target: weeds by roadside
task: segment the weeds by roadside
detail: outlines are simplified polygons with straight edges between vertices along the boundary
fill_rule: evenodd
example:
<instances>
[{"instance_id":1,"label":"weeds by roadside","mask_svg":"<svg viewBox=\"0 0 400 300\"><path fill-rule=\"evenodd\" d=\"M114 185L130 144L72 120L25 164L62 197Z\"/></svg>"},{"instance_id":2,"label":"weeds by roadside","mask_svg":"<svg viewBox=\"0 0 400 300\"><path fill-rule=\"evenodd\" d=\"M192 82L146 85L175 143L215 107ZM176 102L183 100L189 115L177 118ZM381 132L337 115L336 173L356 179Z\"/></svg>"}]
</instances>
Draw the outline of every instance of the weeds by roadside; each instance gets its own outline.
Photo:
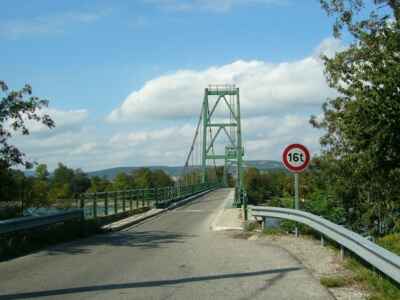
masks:
<instances>
[{"instance_id":1,"label":"weeds by roadside","mask_svg":"<svg viewBox=\"0 0 400 300\"><path fill-rule=\"evenodd\" d=\"M320 278L320 283L324 286L328 288L332 288L343 287L348 285L352 282L348 280L350 279L344 276L326 276Z\"/></svg>"},{"instance_id":2,"label":"weeds by roadside","mask_svg":"<svg viewBox=\"0 0 400 300\"><path fill-rule=\"evenodd\" d=\"M396 300L400 299L400 290L399 286L395 283L386 278L382 275L372 270L365 266L356 259L354 258L347 258L344 265L346 268L352 271L353 275L351 279L354 282L360 284L363 288L369 292L369 300Z\"/></svg>"}]
</instances>

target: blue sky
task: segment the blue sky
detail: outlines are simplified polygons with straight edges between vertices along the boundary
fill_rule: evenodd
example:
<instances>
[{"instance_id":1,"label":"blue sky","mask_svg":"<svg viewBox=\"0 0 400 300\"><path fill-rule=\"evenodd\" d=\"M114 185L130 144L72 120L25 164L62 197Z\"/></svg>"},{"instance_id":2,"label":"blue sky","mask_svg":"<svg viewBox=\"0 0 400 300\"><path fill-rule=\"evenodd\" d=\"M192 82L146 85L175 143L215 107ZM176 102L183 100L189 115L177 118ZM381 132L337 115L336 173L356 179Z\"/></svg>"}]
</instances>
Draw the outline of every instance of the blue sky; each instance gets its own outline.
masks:
<instances>
[{"instance_id":1,"label":"blue sky","mask_svg":"<svg viewBox=\"0 0 400 300\"><path fill-rule=\"evenodd\" d=\"M181 164L186 152L201 103L201 95L206 84L222 80L238 84L242 90L244 106L243 116L249 144L248 159L278 159L281 147L296 136L317 151L320 132L310 129L307 120L310 114L318 114L325 98L333 93L324 84L319 54L339 50L343 43L330 39L332 22L321 9L317 0L174 0L93 1L13 0L3 4L0 13L0 60L1 79L6 81L10 87L16 89L29 82L33 87L34 94L49 99L51 109L58 125L56 130L47 131L40 127L34 128L29 138L16 137L15 141L32 158L54 167L59 160L73 167L91 170L120 165ZM288 132L275 136L275 125L280 123L289 126ZM180 114L181 101L185 101L191 108ZM171 140L172 132L180 133L182 138ZM290 133L291 129L298 128L304 135ZM164 146L167 140L177 145ZM267 85L269 90L257 90Z\"/></svg>"}]
</instances>

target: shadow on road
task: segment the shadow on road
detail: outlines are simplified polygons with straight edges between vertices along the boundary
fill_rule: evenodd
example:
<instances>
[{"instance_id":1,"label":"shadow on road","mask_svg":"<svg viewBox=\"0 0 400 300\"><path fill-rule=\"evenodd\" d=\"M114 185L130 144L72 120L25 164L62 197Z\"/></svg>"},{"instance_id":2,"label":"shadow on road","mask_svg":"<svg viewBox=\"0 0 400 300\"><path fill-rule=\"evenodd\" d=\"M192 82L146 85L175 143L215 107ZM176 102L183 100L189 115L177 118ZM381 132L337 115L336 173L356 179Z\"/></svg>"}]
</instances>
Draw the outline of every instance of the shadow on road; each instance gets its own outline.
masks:
<instances>
[{"instance_id":1,"label":"shadow on road","mask_svg":"<svg viewBox=\"0 0 400 300\"><path fill-rule=\"evenodd\" d=\"M116 233L99 235L82 240L72 242L51 247L47 250L39 254L44 256L49 255L55 255L68 254L75 255L90 254L96 246L128 247L132 247L144 249L161 248L169 244L182 243L187 239L195 237L194 235L164 231L125 231Z\"/></svg>"},{"instance_id":2,"label":"shadow on road","mask_svg":"<svg viewBox=\"0 0 400 300\"><path fill-rule=\"evenodd\" d=\"M101 285L89 286L42 291L31 292L12 294L4 295L0 295L0 300L8 300L21 299L45 297L90 292L113 290L131 289L138 288L158 287L172 285L215 280L236 278L277 274L283 274L276 279L281 278L286 273L301 270L301 267L288 267L290 268L285 268L252 272L223 274L215 275L193 277L165 280L149 281ZM267 286L271 286L270 282Z\"/></svg>"}]
</instances>

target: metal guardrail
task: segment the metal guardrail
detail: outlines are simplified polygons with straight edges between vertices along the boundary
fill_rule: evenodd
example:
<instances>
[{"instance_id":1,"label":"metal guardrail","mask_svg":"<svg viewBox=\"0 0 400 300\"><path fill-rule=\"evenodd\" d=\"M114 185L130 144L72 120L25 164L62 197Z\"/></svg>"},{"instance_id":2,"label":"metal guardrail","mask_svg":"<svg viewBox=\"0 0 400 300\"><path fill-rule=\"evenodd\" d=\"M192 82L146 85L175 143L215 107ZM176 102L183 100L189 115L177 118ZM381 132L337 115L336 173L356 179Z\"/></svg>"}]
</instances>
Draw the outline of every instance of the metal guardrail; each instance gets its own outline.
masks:
<instances>
[{"instance_id":1,"label":"metal guardrail","mask_svg":"<svg viewBox=\"0 0 400 300\"><path fill-rule=\"evenodd\" d=\"M24 230L36 228L58 223L76 219L81 221L83 218L83 211L80 209L72 209L65 212L52 214L47 216L24 217L11 219L10 220L0 221L0 234L4 234Z\"/></svg>"},{"instance_id":2,"label":"metal guardrail","mask_svg":"<svg viewBox=\"0 0 400 300\"><path fill-rule=\"evenodd\" d=\"M305 224L346 248L398 283L400 283L400 256L397 255L372 242L358 234L339 225L333 223L323 218L304 211L282 208L272 207L250 206L252 215L256 217L267 217L285 219Z\"/></svg>"},{"instance_id":3,"label":"metal guardrail","mask_svg":"<svg viewBox=\"0 0 400 300\"><path fill-rule=\"evenodd\" d=\"M202 184L181 186L174 186L161 188L145 189L126 190L96 193L88 193L80 195L75 201L76 208L70 209L66 212L54 213L44 216L36 216L17 218L0 221L0 235L54 224L74 219L81 221L85 219L90 219L115 215L131 211L139 208L166 207L178 201L205 191L210 190L218 186L218 183L206 183Z\"/></svg>"}]
</instances>

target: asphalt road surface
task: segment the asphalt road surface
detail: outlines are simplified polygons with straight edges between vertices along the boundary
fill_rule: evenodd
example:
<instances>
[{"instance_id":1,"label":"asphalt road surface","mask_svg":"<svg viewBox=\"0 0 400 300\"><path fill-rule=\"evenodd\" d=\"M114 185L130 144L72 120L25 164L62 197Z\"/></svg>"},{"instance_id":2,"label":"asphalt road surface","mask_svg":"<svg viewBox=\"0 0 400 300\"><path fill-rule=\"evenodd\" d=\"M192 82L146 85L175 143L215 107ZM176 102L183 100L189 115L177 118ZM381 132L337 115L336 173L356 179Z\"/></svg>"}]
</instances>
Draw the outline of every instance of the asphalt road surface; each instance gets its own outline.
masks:
<instances>
[{"instance_id":1,"label":"asphalt road surface","mask_svg":"<svg viewBox=\"0 0 400 300\"><path fill-rule=\"evenodd\" d=\"M242 233L233 231L213 232L210 227L229 190L225 189L213 192L194 201L187 205L120 232L100 235L52 247L31 255L0 263L0 299L160 299L297 299L333 299L330 295L298 260L283 249L270 245L264 241L250 241L243 237Z\"/></svg>"}]
</instances>

